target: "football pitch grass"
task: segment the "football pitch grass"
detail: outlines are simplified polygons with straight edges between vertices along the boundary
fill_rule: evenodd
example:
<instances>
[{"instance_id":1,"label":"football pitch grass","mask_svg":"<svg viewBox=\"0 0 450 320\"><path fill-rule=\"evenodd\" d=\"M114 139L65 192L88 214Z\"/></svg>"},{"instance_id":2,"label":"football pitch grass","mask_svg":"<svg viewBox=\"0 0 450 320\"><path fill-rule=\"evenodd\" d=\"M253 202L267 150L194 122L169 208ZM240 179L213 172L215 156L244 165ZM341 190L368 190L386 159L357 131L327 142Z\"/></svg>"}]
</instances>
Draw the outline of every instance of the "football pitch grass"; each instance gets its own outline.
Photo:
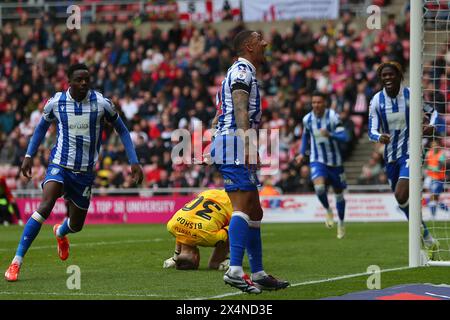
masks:
<instances>
[{"instance_id":1,"label":"football pitch grass","mask_svg":"<svg viewBox=\"0 0 450 320\"><path fill-rule=\"evenodd\" d=\"M323 224L262 224L263 255L265 270L276 276L290 281L291 287L284 290L253 295L244 294L224 284L221 271L206 269L211 248L200 248L201 258L199 271L182 271L162 268L163 261L172 255L174 250L174 239L166 230L165 225L87 225L81 233L70 235L71 247L70 258L61 262L57 255L55 238L49 225L45 225L26 256L18 282L10 283L0 279L0 299L121 299L146 299L169 300L206 299L248 300L253 299L269 300L315 299L346 294L351 292L367 290L367 268L375 264L387 272L381 272L381 288L411 283L449 284L450 268L444 267L403 268L408 266L408 226L406 222L392 223L348 223L346 237L340 241L336 237L336 227L328 231ZM13 256L23 228L16 226L0 227L0 272L4 273ZM70 265L77 265L80 269L81 290L70 290L67 286L68 279L72 274L67 272ZM245 259L244 268L248 271L248 261Z\"/></svg>"}]
</instances>

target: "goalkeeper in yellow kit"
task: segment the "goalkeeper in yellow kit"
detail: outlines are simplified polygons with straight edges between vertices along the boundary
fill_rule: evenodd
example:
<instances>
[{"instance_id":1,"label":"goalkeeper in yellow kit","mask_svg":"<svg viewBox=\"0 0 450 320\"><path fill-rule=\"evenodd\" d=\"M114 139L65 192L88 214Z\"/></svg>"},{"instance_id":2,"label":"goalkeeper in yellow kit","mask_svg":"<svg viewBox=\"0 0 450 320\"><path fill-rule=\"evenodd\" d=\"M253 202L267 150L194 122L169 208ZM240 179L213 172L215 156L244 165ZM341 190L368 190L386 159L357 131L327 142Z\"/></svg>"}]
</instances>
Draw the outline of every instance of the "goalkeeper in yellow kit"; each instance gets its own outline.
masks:
<instances>
[{"instance_id":1,"label":"goalkeeper in yellow kit","mask_svg":"<svg viewBox=\"0 0 450 320\"><path fill-rule=\"evenodd\" d=\"M188 203L182 208L176 212L167 225L167 229L176 239L176 244L174 256L164 261L164 268L174 268L182 270L198 269L200 258L200 254L198 246L205 247L215 247L207 266L211 269L227 270L230 261L227 257L229 252L228 233L228 227L233 209L231 202L225 190L211 189L198 194L197 197Z\"/></svg>"}]
</instances>

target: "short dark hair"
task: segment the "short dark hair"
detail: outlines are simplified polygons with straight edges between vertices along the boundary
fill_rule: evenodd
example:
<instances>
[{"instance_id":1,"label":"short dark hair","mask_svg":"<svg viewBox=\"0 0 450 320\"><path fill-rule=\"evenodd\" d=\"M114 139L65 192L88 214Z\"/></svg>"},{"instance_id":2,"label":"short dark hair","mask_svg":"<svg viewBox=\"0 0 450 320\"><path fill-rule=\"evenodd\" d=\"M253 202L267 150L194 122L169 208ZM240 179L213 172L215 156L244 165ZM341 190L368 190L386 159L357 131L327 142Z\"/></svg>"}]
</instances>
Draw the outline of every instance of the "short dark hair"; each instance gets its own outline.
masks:
<instances>
[{"instance_id":1,"label":"short dark hair","mask_svg":"<svg viewBox=\"0 0 450 320\"><path fill-rule=\"evenodd\" d=\"M86 64L82 63L78 63L70 66L67 71L68 77L70 79L75 71L80 70L84 70L89 71L89 69Z\"/></svg>"},{"instance_id":2,"label":"short dark hair","mask_svg":"<svg viewBox=\"0 0 450 320\"><path fill-rule=\"evenodd\" d=\"M317 96L322 97L326 102L328 99L328 95L326 93L322 92L316 90L316 91L313 92L311 96L312 97Z\"/></svg>"},{"instance_id":3,"label":"short dark hair","mask_svg":"<svg viewBox=\"0 0 450 320\"><path fill-rule=\"evenodd\" d=\"M197 263L190 258L185 254L181 254L177 257L176 264L176 269L179 270L194 270L198 269L199 265L198 266L198 260Z\"/></svg>"},{"instance_id":4,"label":"short dark hair","mask_svg":"<svg viewBox=\"0 0 450 320\"><path fill-rule=\"evenodd\" d=\"M245 43L250 37L254 31L252 30L244 30L240 32L234 37L234 39L233 44L235 52L239 55L239 54L243 53L243 47Z\"/></svg>"}]
</instances>

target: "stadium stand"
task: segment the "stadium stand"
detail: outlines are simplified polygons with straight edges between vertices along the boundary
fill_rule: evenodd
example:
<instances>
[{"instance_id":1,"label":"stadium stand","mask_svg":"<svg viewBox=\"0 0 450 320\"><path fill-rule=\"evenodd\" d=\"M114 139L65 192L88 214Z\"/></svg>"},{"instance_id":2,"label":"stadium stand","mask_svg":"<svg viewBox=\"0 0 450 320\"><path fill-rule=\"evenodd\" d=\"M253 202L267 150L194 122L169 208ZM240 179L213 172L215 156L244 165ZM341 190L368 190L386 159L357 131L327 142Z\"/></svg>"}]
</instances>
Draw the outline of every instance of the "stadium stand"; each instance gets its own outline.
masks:
<instances>
[{"instance_id":1,"label":"stadium stand","mask_svg":"<svg viewBox=\"0 0 450 320\"><path fill-rule=\"evenodd\" d=\"M190 128L200 120L207 129L215 113L215 95L233 57L230 39L244 26L237 21L232 29L220 34L214 25L206 23L197 25L176 22L167 30L160 29L156 23L149 22L148 28L139 28L140 20L120 18L109 13L123 9L112 4L98 13L101 18L110 23L105 29L91 23L88 33L83 36L76 30L60 31L50 14L34 20L24 17L16 23L6 22L0 32L0 168L11 188L35 188L41 178L38 173L30 184L19 177L18 170L24 155L27 143L45 102L56 92L68 88L65 71L70 63L85 62L93 73L92 86L114 102L131 132L141 162L145 171L145 187L196 187L214 184L215 168L196 165L173 165L171 158L171 132L178 128ZM307 177L309 168L298 168L290 161L299 150L302 131L302 118L310 109L311 94L315 89L330 93L331 106L340 113L353 139L346 147L346 167L355 160L351 153L362 145L365 150L354 153L360 157L354 165L349 183L357 184L362 166L373 152L373 146L367 144L366 130L369 101L373 93L380 89L375 71L380 62L387 60L397 60L406 68L408 62L409 38L409 15L406 9L403 24L393 17L385 23L382 30L358 30L354 25L354 14L344 10L341 20L324 22L320 29L314 32L308 21L293 21L289 29L281 31L275 28L263 35L270 41L269 55L270 67L265 67L261 78L263 116L265 128L280 128L281 154L280 174L271 178L270 184L285 193L314 191ZM95 187L104 188L127 187L131 185L126 169L126 152L107 126L103 136L103 150L99 164L100 174ZM52 127L38 153L35 172L41 172L48 162L49 150L55 140L56 131ZM140 8L131 4L123 8L127 12L139 12ZM31 23L26 36L17 29ZM388 5L388 1L376 1L382 5ZM353 1L343 1L343 7Z\"/></svg>"}]
</instances>

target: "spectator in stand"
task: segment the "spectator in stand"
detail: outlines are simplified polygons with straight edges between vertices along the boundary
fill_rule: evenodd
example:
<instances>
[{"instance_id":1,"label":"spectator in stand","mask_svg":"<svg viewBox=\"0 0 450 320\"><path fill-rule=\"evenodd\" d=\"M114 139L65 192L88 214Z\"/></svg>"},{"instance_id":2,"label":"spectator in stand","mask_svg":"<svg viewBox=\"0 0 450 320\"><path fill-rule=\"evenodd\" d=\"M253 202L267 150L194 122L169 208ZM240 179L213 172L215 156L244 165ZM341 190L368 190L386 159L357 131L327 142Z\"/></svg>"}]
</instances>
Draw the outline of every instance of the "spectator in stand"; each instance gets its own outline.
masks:
<instances>
[{"instance_id":1,"label":"spectator in stand","mask_svg":"<svg viewBox=\"0 0 450 320\"><path fill-rule=\"evenodd\" d=\"M6 23L0 32L0 121L2 134L0 138L0 163L20 163L21 150L20 139L34 129L40 107L57 91L67 90L68 84L65 71L70 63L86 62L91 70L93 86L111 98L129 129L138 124L147 136L152 156L140 156L145 165L152 164L151 157L156 154L160 168L167 171L170 180L179 174L198 187L212 182L213 174L209 171L199 180L193 167L184 168L182 173L172 173L175 169L170 157L172 132L190 122L200 122L207 128L215 112L215 94L229 67L236 57L230 46L232 37L246 27L243 23L238 23L222 36L214 24L197 25L175 22L168 31L161 30L156 22L150 22L148 28L138 28L130 21L122 28L110 22L104 32L93 22L84 38L78 30L64 30L46 23L51 16L31 21L25 11L19 24ZM375 76L375 69L386 55L398 57L406 65L408 61L409 13L405 13L405 22L397 26L392 16L380 31L358 30L351 13L345 13L338 22L327 21L314 33L309 22L297 19L287 31L273 28L267 36L271 45L269 55L270 67L263 66L258 80L261 88L262 117L264 121L282 129L285 156L280 157L282 172L280 179L298 177L298 173L288 169L289 154L297 140L291 138L291 133L298 138L301 132L301 119L311 109L311 93L318 89L332 96L333 109L340 111L349 109L351 115L365 113L364 93L367 99L380 89ZM109 147L103 149L116 165L126 164L125 152L115 135L111 135L111 128L107 128L101 142ZM423 68L435 82L433 87L444 93L449 82L445 81L445 55L447 48L443 48L445 53L434 65ZM49 151L56 139L56 130L52 127L37 155L44 165L48 163ZM128 177L124 176L109 186L126 186ZM18 24L30 30L29 34L18 33ZM446 100L436 91L436 101ZM177 185L184 185L183 179L176 177ZM142 155L149 151L143 146ZM190 43L194 50L190 53ZM23 132L17 131L19 126Z\"/></svg>"},{"instance_id":2,"label":"spectator in stand","mask_svg":"<svg viewBox=\"0 0 450 320\"><path fill-rule=\"evenodd\" d=\"M369 162L363 165L361 174L360 175L358 179L358 183L364 185L366 185L379 184L380 180L380 176L382 172L382 168L380 154L376 152L374 152L369 160Z\"/></svg>"},{"instance_id":3,"label":"spectator in stand","mask_svg":"<svg viewBox=\"0 0 450 320\"><path fill-rule=\"evenodd\" d=\"M23 226L23 222L21 218L20 212L16 202L9 188L6 183L6 179L2 176L0 176L0 223L7 227L12 222L11 215L15 215L17 222L20 226Z\"/></svg>"}]
</instances>

